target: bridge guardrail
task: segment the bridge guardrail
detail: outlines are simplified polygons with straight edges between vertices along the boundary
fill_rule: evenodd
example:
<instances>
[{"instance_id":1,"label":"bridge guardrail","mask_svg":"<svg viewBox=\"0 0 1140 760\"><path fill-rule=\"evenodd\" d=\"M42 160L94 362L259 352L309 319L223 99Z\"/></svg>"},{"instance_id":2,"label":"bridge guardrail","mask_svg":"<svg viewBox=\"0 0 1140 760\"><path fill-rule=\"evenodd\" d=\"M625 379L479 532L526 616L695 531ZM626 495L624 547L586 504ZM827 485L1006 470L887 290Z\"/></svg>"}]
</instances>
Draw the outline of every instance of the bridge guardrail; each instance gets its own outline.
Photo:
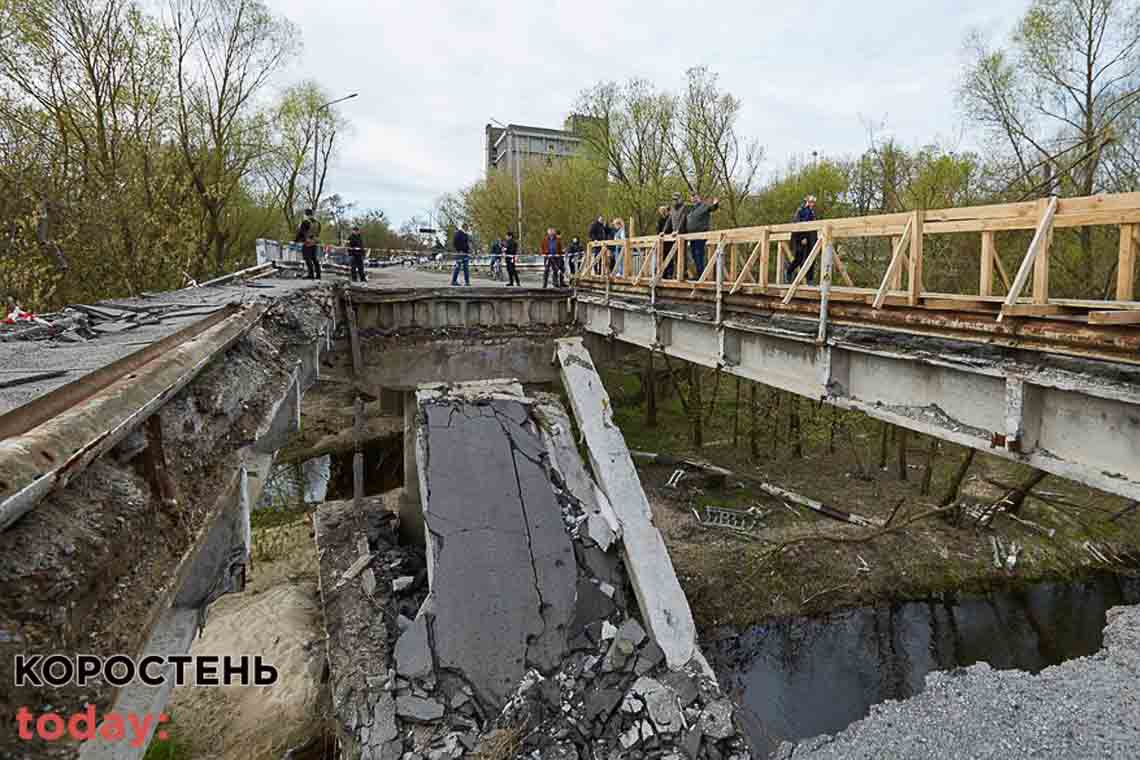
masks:
<instances>
[{"instance_id":1,"label":"bridge guardrail","mask_svg":"<svg viewBox=\"0 0 1140 760\"><path fill-rule=\"evenodd\" d=\"M822 300L830 284L830 299L869 304L875 309L902 307L990 312L999 322L1007 317L1079 319L1091 325L1140 324L1140 302L1135 300L1135 264L1140 242L1140 192L1069 198L1049 198L1026 202L908 212L718 230L707 232L590 242L576 284L648 292L689 290L691 295L715 290L718 298L739 293L780 298L785 305L794 299ZM1050 245L1054 230L1102 225L1119 227L1120 235L1115 300L1050 297ZM931 236L968 233L979 235L979 279L977 293L948 293L929 291L923 286L924 241ZM880 278L871 283L855 283L844 262L844 247L849 240L881 237L890 240L890 258ZM1012 278L996 252L999 234L1033 231L1033 237ZM801 233L817 233L816 244L798 267L793 270L792 238ZM689 275L692 241L704 240L710 254L703 270ZM807 284L808 274L828 257L843 285L831 283L825 272L819 285ZM1004 291L994 292L996 277Z\"/></svg>"}]
</instances>

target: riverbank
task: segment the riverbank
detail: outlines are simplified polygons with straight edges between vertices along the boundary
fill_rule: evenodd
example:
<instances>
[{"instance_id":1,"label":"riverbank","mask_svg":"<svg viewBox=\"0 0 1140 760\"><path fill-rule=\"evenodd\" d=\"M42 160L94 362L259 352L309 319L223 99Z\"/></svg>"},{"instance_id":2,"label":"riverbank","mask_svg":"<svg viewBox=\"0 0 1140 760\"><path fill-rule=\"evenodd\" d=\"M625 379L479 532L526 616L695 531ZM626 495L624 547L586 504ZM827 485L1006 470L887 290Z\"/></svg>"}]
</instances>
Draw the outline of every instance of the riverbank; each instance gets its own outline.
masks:
<instances>
[{"instance_id":1,"label":"riverbank","mask_svg":"<svg viewBox=\"0 0 1140 760\"><path fill-rule=\"evenodd\" d=\"M757 389L755 418L751 386L743 382L739 402L734 381L702 370L694 376L674 362L672 379L658 367L656 427L649 425L649 396L640 361L644 356L604 368L603 377L613 400L615 417L631 449L700 460L726 468L741 476L718 484L691 470L673 486L674 466L639 464L640 476L703 635L711 635L722 626L742 629L773 618L808 615L888 601L918 600L1023 587L1043 581L1079 578L1094 572L1131 570L1140 565L1140 515L1125 500L1051 475L1033 488L1015 516L998 512L986 526L975 517L1032 474L1032 469L978 452L955 490L955 480L968 452L956 446L885 428L861 414L840 411L762 387ZM836 520L764 492L755 481L770 483L866 519L877 527L865 527ZM756 525L750 530L706 526L707 506L727 510ZM703 445L694 446L691 408L701 407ZM940 508L952 490L951 507Z\"/></svg>"}]
</instances>

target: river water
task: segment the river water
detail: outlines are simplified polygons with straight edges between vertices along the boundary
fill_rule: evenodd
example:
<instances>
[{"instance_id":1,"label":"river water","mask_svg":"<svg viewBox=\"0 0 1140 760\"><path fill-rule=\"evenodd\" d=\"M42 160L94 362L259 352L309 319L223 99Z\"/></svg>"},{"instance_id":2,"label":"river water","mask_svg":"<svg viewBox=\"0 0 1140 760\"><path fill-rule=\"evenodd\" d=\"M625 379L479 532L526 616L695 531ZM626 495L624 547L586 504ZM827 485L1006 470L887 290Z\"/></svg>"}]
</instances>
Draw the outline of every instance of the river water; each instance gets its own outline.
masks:
<instances>
[{"instance_id":1,"label":"river water","mask_svg":"<svg viewBox=\"0 0 1140 760\"><path fill-rule=\"evenodd\" d=\"M785 740L796 740L838 731L867 715L871 706L888 699L903 699L921 691L927 673L985 662L998 669L1011 668L1035 672L1068 659L1093 654L1101 648L1107 610L1115 605L1140 603L1140 578L1103 574L1073 583L1042 583L1024 590L936 601L887 604L841 611L824 617L779 620L725 636L705 647L722 682L742 706L740 714L758 757L766 757Z\"/></svg>"}]
</instances>

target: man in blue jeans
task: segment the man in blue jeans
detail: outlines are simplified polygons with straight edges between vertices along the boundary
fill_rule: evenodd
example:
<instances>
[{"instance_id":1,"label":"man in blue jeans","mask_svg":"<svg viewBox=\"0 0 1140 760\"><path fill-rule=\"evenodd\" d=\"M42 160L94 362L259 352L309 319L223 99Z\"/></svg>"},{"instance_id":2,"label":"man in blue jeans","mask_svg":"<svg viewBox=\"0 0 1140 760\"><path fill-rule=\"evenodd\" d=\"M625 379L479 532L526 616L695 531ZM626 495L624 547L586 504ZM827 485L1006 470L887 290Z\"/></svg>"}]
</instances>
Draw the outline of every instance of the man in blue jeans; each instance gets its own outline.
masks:
<instances>
[{"instance_id":1,"label":"man in blue jeans","mask_svg":"<svg viewBox=\"0 0 1140 760\"><path fill-rule=\"evenodd\" d=\"M465 286L470 286L469 267L470 243L468 234L463 230L461 226L457 226L453 241L453 246L457 256L456 262L453 271L451 283L452 286L458 286L458 278L461 267L462 268Z\"/></svg>"},{"instance_id":2,"label":"man in blue jeans","mask_svg":"<svg viewBox=\"0 0 1140 760\"><path fill-rule=\"evenodd\" d=\"M701 198L698 194L694 193L691 197L691 205L686 224L687 233L701 233L710 231L710 214L719 208L719 199L715 198L710 202ZM703 273L706 265L706 239L695 239L690 241L690 253L698 279Z\"/></svg>"}]
</instances>

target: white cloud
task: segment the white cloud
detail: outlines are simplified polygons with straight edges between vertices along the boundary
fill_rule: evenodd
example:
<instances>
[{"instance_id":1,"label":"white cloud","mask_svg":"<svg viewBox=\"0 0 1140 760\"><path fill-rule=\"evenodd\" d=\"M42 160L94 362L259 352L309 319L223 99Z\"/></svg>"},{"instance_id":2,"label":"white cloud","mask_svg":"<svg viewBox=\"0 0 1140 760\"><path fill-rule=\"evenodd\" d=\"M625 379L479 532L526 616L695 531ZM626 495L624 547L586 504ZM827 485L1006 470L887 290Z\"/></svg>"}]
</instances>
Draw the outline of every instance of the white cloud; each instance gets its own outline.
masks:
<instances>
[{"instance_id":1,"label":"white cloud","mask_svg":"<svg viewBox=\"0 0 1140 760\"><path fill-rule=\"evenodd\" d=\"M945 0L921 3L827 1L792 3L726 1L700 5L672 0L649 2L586 0L550 3L474 0L468 2L331 0L269 0L273 8L298 24L304 43L281 83L312 77L337 94L358 91L361 96L340 106L354 126L344 143L341 160L330 172L329 188L366 207L382 208L396 222L429 209L437 196L477 180L483 172L483 129L487 119L559 127L579 91L600 80L624 80L638 75L675 90L689 66L706 64L720 75L723 86L742 101L741 129L765 146L769 171L782 168L790 157L817 151L834 155L859 151L867 145L866 124L886 121L889 131L909 145L956 137L961 131L954 98L963 36L973 26L1002 35L1024 11L1028 0L994 0L983 5Z\"/></svg>"}]
</instances>

